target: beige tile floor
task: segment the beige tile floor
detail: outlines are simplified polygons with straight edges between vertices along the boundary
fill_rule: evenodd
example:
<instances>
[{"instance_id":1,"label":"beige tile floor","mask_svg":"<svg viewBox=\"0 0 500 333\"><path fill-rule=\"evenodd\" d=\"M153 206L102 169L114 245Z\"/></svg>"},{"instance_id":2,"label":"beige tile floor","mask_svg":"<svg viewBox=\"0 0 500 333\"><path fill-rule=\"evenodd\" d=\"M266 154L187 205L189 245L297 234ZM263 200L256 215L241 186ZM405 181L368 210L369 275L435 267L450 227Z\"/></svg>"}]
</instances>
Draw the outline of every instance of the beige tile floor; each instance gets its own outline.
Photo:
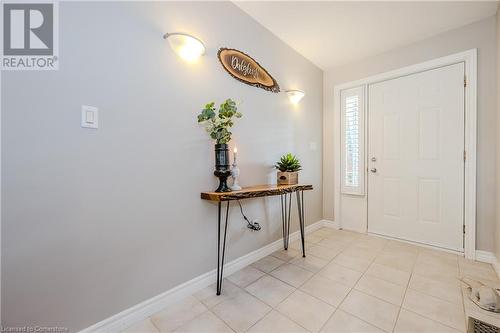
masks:
<instances>
[{"instance_id":1,"label":"beige tile floor","mask_svg":"<svg viewBox=\"0 0 500 333\"><path fill-rule=\"evenodd\" d=\"M225 278L222 296L215 296L215 286L208 287L124 331L129 333L168 332L427 332L466 332L464 305L459 277L464 276L496 280L496 275L491 265L467 260L458 256L405 243L346 231L322 228L306 236L307 258L301 258L299 241L292 243L288 251L279 251Z\"/></svg>"}]
</instances>

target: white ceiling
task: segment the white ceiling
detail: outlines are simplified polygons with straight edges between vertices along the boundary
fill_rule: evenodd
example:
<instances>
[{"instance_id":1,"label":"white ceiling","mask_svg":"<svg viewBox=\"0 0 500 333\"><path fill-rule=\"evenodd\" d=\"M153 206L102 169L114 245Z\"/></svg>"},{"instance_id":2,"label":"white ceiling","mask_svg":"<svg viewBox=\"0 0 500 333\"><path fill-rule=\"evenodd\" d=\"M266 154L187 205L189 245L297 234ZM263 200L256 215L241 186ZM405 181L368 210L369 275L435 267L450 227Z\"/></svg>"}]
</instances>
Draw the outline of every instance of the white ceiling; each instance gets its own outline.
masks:
<instances>
[{"instance_id":1,"label":"white ceiling","mask_svg":"<svg viewBox=\"0 0 500 333\"><path fill-rule=\"evenodd\" d=\"M314 2L302 1L245 1L234 3L289 45L322 69L327 69L379 54L438 34L483 19L496 13L498 3L494 1L457 2L453 1L441 2Z\"/></svg>"}]
</instances>

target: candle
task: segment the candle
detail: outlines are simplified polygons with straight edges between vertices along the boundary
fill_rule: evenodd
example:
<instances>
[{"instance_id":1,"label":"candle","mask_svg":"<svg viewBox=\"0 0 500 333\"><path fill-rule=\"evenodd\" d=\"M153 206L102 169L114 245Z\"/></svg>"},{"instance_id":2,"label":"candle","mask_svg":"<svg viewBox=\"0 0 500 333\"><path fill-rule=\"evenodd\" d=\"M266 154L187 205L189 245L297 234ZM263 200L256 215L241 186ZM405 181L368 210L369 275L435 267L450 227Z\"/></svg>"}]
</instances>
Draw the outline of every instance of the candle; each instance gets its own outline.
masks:
<instances>
[{"instance_id":1,"label":"candle","mask_svg":"<svg viewBox=\"0 0 500 333\"><path fill-rule=\"evenodd\" d=\"M237 153L237 148L235 147L233 151L234 153L234 160L233 164L236 165Z\"/></svg>"}]
</instances>

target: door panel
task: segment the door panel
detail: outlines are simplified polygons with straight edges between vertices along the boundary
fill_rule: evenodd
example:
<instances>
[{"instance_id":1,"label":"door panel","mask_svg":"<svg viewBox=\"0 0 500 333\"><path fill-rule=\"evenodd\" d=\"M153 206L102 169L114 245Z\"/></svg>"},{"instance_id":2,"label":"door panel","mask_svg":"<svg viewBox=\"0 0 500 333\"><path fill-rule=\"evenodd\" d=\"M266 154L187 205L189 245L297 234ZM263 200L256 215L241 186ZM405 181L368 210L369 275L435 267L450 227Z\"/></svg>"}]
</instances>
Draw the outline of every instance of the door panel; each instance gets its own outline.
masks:
<instances>
[{"instance_id":1,"label":"door panel","mask_svg":"<svg viewBox=\"0 0 500 333\"><path fill-rule=\"evenodd\" d=\"M369 85L368 122L368 231L374 233L423 243L463 252L464 163L463 159L464 143L464 62L448 66Z\"/></svg>"}]
</instances>

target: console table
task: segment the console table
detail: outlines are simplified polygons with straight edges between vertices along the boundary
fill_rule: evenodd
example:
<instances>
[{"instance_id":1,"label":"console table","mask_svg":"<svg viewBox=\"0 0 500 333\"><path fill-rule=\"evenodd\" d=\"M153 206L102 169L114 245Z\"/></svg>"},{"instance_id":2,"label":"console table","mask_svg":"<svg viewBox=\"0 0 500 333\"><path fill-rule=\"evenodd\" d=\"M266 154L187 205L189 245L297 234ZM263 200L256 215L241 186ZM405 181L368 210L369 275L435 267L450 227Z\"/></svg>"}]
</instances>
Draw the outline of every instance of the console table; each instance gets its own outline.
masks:
<instances>
[{"instance_id":1,"label":"console table","mask_svg":"<svg viewBox=\"0 0 500 333\"><path fill-rule=\"evenodd\" d=\"M201 199L218 202L218 238L217 261L217 295L220 295L222 288L224 260L225 256L227 228L228 224L229 210L230 202L236 200L272 196L280 195L282 227L284 247L287 251L289 242L290 221L292 200L292 194L296 192L296 197L302 245L302 254L305 258L304 233L304 191L313 189L313 185L259 185L257 186L247 187L237 191L227 192L205 192L201 193ZM221 232L222 206L223 202L226 202L225 222L224 231L221 245Z\"/></svg>"}]
</instances>

